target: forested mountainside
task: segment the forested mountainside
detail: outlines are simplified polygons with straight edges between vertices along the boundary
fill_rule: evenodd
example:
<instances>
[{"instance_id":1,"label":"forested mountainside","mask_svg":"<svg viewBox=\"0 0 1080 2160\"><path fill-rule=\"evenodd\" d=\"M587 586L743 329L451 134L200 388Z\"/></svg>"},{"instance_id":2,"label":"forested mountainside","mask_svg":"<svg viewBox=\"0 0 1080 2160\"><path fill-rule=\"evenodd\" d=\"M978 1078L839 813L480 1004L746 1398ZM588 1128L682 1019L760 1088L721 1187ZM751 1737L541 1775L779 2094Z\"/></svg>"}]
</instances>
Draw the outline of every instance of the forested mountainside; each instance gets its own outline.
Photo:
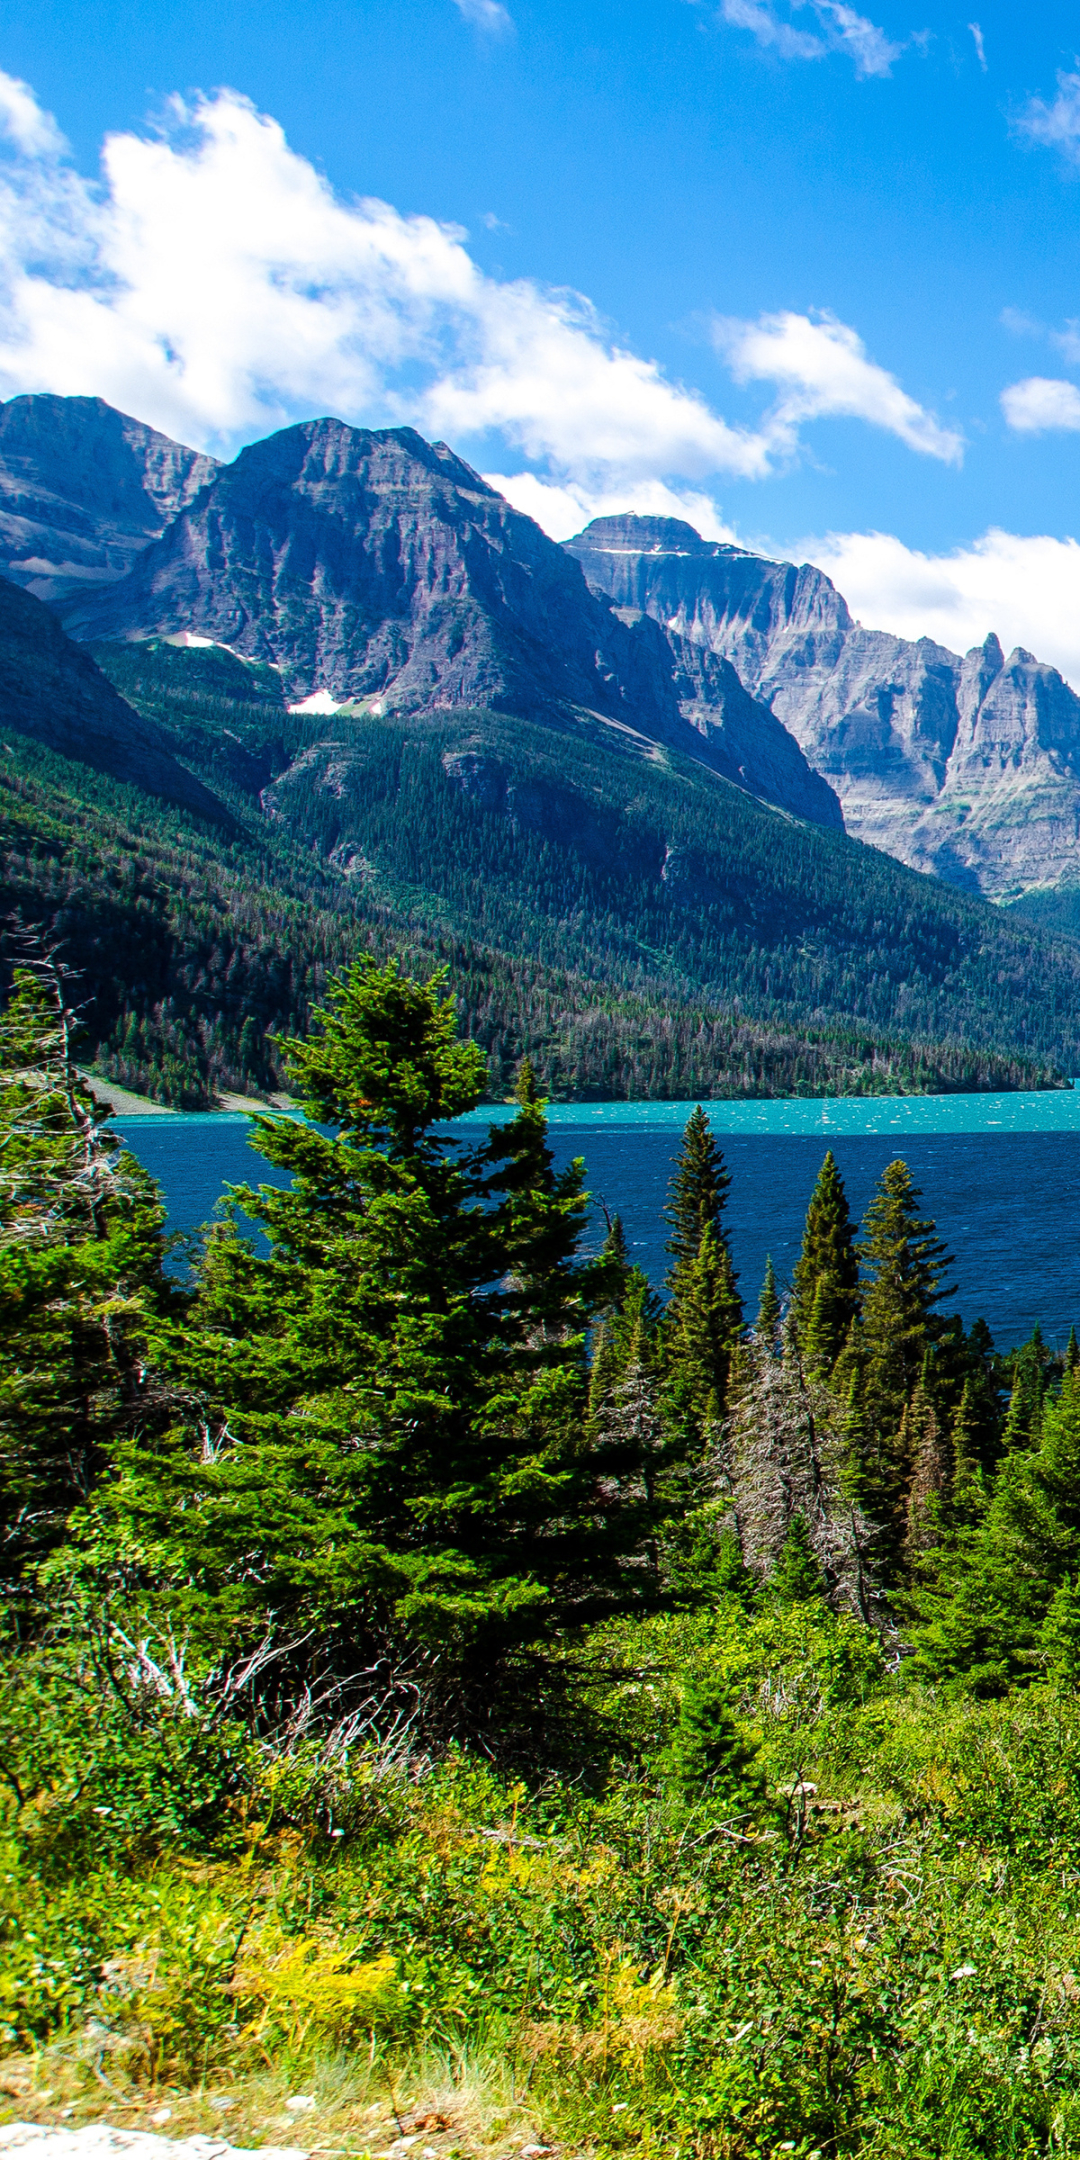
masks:
<instances>
[{"instance_id":1,"label":"forested mountainside","mask_svg":"<svg viewBox=\"0 0 1080 2160\"><path fill-rule=\"evenodd\" d=\"M683 521L628 515L599 519L565 544L595 589L613 599L626 619L653 616L679 650L727 658L756 699L766 703L798 740L814 768L830 780L841 798L847 829L901 859L966 888L1008 901L1033 888L1080 885L1080 699L1057 672L1020 648L1005 656L994 633L962 659L925 637L915 642L861 627L827 576L811 566L771 561L736 547L705 541Z\"/></svg>"},{"instance_id":2,"label":"forested mountainside","mask_svg":"<svg viewBox=\"0 0 1080 2160\"><path fill-rule=\"evenodd\" d=\"M1080 955L845 838L782 815L674 753L615 750L601 721L554 727L484 712L411 717L336 714L331 742L325 716L287 712L277 675L221 651L150 643L95 647L98 660L181 758L201 769L236 821L227 833L11 735L3 788L4 883L0 906L59 935L85 977L93 1061L119 1082L194 1107L223 1087L264 1092L281 1078L270 1033L296 1031L326 975L357 947L402 951L417 964L452 963L468 1030L492 1057L492 1092L502 1095L525 1052L556 1096L791 1094L1040 1085L1073 1068L1080 1046Z\"/></svg>"},{"instance_id":3,"label":"forested mountainside","mask_svg":"<svg viewBox=\"0 0 1080 2160\"><path fill-rule=\"evenodd\" d=\"M167 738L152 717L139 715L97 666L90 654L67 639L52 611L32 595L0 577L0 724L101 772L132 783L207 820L227 826L232 822L225 806L174 753Z\"/></svg>"}]
</instances>

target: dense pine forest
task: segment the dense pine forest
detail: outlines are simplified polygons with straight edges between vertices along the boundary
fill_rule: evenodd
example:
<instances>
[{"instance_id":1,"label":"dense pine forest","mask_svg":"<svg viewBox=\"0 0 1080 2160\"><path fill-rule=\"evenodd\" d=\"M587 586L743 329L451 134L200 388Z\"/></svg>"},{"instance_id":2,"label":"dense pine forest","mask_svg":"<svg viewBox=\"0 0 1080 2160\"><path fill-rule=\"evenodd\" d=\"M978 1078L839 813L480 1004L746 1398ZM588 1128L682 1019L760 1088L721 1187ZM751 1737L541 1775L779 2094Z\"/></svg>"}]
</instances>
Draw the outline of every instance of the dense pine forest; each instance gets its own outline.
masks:
<instances>
[{"instance_id":1,"label":"dense pine forest","mask_svg":"<svg viewBox=\"0 0 1080 2160\"><path fill-rule=\"evenodd\" d=\"M700 2156L700 2160L1067 2154L1080 2148L1080 1351L995 1344L951 1315L949 1259L904 1163L888 1166L860 1229L829 1154L811 1194L792 1283L739 1284L724 1231L730 1176L704 1110L691 1115L670 1190L664 1297L630 1263L617 1218L598 1257L585 1255L586 1167L555 1171L534 1067L519 1064L513 1118L477 1140L447 1130L490 1084L443 979L365 954L326 976L307 1031L280 1044L286 1084L306 1115L257 1120L255 1149L292 1183L248 1188L195 1250L171 1246L157 1189L119 1144L80 1078L75 986L54 958L28 949L0 1024L0 1484L3 1506L1 2088L29 2121L108 2121L342 2154Z\"/></svg>"},{"instance_id":2,"label":"dense pine forest","mask_svg":"<svg viewBox=\"0 0 1080 2160\"><path fill-rule=\"evenodd\" d=\"M96 648L118 685L227 804L235 823L228 832L7 730L0 788L0 921L37 926L82 974L86 1061L103 1077L179 1108L209 1108L224 1089L265 1096L285 1084L275 1038L304 1030L329 976L364 950L423 972L450 965L466 1032L488 1058L488 1096L505 1099L524 1056L554 1099L943 1092L1055 1085L1080 1068L1080 953L1071 941L1037 938L1007 916L869 850L769 809L702 769L613 754L600 729L559 732L484 712L416 722L342 716L340 745L311 745L312 719L287 712L274 671L246 667L225 653L152 646ZM267 778L291 757L284 781Z\"/></svg>"}]
</instances>

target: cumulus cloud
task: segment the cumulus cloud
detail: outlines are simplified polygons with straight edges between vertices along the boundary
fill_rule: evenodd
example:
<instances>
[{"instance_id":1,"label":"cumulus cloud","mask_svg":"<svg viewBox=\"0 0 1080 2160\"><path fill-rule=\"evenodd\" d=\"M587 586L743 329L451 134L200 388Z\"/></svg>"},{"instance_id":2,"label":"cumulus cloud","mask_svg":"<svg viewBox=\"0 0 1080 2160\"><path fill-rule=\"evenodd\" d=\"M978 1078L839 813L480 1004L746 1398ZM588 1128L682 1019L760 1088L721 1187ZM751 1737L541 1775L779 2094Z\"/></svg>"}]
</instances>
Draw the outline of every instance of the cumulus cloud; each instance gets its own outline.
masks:
<instances>
[{"instance_id":1,"label":"cumulus cloud","mask_svg":"<svg viewBox=\"0 0 1080 2160\"><path fill-rule=\"evenodd\" d=\"M772 0L721 0L720 16L728 25L750 31L760 45L775 50L782 59L816 60L837 52L852 59L858 77L887 77L904 48L890 40L881 29L841 0L789 0L794 9L810 8L817 27L810 31L779 13Z\"/></svg>"},{"instance_id":2,"label":"cumulus cloud","mask_svg":"<svg viewBox=\"0 0 1080 2160\"><path fill-rule=\"evenodd\" d=\"M343 199L287 142L279 125L232 91L171 103L155 130L107 137L99 180L84 179L25 85L0 77L0 390L95 394L198 446L226 452L266 430L321 410L371 425L408 423L458 443L480 443L484 462L541 468L518 479L537 507L555 490L544 515L579 523L599 506L706 504L701 485L721 475L763 479L797 454L801 427L824 413L848 413L890 430L923 455L957 456L960 438L943 429L868 357L856 333L829 317L783 316L725 326L718 336L740 378L775 384L779 396L755 423L732 425L701 396L619 342L581 294L487 276L474 262L461 229L372 200Z\"/></svg>"},{"instance_id":3,"label":"cumulus cloud","mask_svg":"<svg viewBox=\"0 0 1080 2160\"><path fill-rule=\"evenodd\" d=\"M961 654L995 630L1006 652L1019 644L1053 665L1080 691L1080 545L1072 538L1015 535L994 527L972 544L940 556L909 549L896 537L878 532L833 534L803 543L796 557L818 564L834 581L864 625L915 639L926 636Z\"/></svg>"},{"instance_id":4,"label":"cumulus cloud","mask_svg":"<svg viewBox=\"0 0 1080 2160\"><path fill-rule=\"evenodd\" d=\"M1002 392L1000 402L1008 425L1017 433L1037 434L1057 430L1080 431L1080 392L1074 384L1066 380L1032 377L1008 387Z\"/></svg>"},{"instance_id":5,"label":"cumulus cloud","mask_svg":"<svg viewBox=\"0 0 1080 2160\"><path fill-rule=\"evenodd\" d=\"M672 488L660 480L642 481L626 486L594 488L567 479L563 484L546 480L531 472L508 474L491 471L484 474L489 483L557 540L569 538L596 517L626 513L671 517L690 523L704 538L738 544L736 532L722 519L711 496L691 490Z\"/></svg>"},{"instance_id":6,"label":"cumulus cloud","mask_svg":"<svg viewBox=\"0 0 1080 2160\"><path fill-rule=\"evenodd\" d=\"M514 27L508 9L498 0L454 0L466 22L488 35L504 36Z\"/></svg>"},{"instance_id":7,"label":"cumulus cloud","mask_svg":"<svg viewBox=\"0 0 1080 2160\"><path fill-rule=\"evenodd\" d=\"M856 417L894 434L910 448L948 463L959 463L964 448L961 434L943 426L903 390L893 375L870 359L858 334L831 315L809 316L784 311L751 323L718 319L713 327L716 341L739 381L762 380L779 386L780 396L773 420L774 442L778 449L786 436L793 447L800 426L809 419L827 416Z\"/></svg>"},{"instance_id":8,"label":"cumulus cloud","mask_svg":"<svg viewBox=\"0 0 1080 2160\"><path fill-rule=\"evenodd\" d=\"M1080 163L1080 73L1059 71L1057 75L1057 93L1050 103L1033 97L1015 122L1016 130L1033 142L1059 151L1069 162Z\"/></svg>"}]
</instances>

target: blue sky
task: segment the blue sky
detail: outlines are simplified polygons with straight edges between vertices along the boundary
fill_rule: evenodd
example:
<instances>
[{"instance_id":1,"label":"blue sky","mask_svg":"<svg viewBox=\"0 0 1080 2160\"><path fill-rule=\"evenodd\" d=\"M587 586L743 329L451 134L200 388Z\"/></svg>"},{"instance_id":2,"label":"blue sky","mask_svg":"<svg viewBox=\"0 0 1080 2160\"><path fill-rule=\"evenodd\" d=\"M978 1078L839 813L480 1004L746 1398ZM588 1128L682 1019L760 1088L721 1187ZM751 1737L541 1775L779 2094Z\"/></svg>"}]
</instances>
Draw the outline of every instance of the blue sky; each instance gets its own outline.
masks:
<instances>
[{"instance_id":1,"label":"blue sky","mask_svg":"<svg viewBox=\"0 0 1080 2160\"><path fill-rule=\"evenodd\" d=\"M444 436L559 535L605 507L683 508L710 531L823 562L866 620L962 646L993 626L1080 677L1080 25L1075 8L909 7L906 0L578 0L392 0L392 4L117 0L8 0L0 39L9 143L0 171L0 268L5 279L0 388L96 391L174 433L225 453L289 418L327 409L377 426L405 419Z\"/></svg>"}]
</instances>

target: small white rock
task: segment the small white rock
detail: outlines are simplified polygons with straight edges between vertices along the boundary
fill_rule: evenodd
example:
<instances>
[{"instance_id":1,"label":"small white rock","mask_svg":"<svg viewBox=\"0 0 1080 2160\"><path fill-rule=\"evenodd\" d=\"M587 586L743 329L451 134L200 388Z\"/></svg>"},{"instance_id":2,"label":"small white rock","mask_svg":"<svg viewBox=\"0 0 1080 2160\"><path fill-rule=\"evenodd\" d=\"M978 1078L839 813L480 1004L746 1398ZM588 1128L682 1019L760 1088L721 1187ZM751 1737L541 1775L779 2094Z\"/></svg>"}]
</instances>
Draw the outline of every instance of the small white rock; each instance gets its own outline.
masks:
<instances>
[{"instance_id":1,"label":"small white rock","mask_svg":"<svg viewBox=\"0 0 1080 2160\"><path fill-rule=\"evenodd\" d=\"M155 2127L160 2127L172 2119L173 2110L167 2105L159 2108L151 2115L150 2120Z\"/></svg>"},{"instance_id":2,"label":"small white rock","mask_svg":"<svg viewBox=\"0 0 1080 2160\"><path fill-rule=\"evenodd\" d=\"M287 2110L293 2113L303 2113L313 2111L316 2106L316 2099L313 2095L297 2094L287 2098L284 2104Z\"/></svg>"}]
</instances>

